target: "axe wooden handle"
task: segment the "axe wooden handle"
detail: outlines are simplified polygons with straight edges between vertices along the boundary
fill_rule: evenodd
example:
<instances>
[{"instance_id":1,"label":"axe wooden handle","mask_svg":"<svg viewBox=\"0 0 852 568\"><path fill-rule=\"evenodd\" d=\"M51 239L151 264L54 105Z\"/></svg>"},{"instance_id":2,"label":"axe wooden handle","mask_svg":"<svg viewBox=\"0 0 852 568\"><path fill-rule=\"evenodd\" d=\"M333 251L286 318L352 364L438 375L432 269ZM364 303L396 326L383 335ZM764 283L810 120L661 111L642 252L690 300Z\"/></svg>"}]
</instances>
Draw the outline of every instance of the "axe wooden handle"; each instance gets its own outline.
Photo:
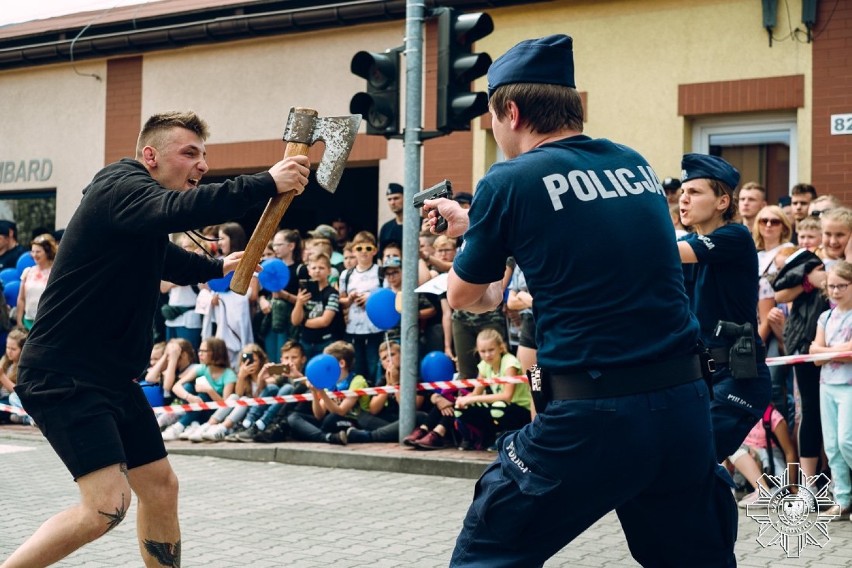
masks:
<instances>
[{"instance_id":1,"label":"axe wooden handle","mask_svg":"<svg viewBox=\"0 0 852 568\"><path fill-rule=\"evenodd\" d=\"M270 199L247 245L243 256L240 260L236 269L229 288L238 294L243 295L247 292L256 267L260 261L267 244L274 235L284 214L295 196L295 191L290 191L278 195ZM308 144L288 142L285 149L284 158L300 155L308 155Z\"/></svg>"}]
</instances>

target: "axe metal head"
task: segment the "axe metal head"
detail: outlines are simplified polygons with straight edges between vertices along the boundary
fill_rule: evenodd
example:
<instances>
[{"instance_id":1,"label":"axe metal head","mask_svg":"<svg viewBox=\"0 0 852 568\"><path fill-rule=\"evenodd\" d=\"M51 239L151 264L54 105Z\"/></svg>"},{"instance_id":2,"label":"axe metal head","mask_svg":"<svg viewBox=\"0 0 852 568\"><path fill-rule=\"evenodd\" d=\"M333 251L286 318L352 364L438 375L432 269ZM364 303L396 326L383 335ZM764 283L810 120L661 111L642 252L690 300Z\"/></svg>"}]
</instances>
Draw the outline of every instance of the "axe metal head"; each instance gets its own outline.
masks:
<instances>
[{"instance_id":1,"label":"axe metal head","mask_svg":"<svg viewBox=\"0 0 852 568\"><path fill-rule=\"evenodd\" d=\"M303 112L296 108L291 108L283 139L288 142L293 142L313 145L317 140L322 140L325 145L325 150L316 171L316 178L318 183L329 192L334 193L345 168L346 162L356 138L360 124L361 116L357 115L334 117L319 117L315 114Z\"/></svg>"}]
</instances>

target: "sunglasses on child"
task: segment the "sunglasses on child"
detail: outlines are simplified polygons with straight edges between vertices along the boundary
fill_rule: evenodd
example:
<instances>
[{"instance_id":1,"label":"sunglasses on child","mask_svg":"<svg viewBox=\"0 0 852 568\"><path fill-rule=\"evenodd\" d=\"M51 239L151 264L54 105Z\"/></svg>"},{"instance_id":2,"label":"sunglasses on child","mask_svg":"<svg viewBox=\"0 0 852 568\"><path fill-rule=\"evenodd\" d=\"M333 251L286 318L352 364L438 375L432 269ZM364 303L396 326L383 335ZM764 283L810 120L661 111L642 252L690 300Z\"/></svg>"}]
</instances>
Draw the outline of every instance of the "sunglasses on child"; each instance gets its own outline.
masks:
<instances>
[{"instance_id":1,"label":"sunglasses on child","mask_svg":"<svg viewBox=\"0 0 852 568\"><path fill-rule=\"evenodd\" d=\"M782 224L782 222L780 219L770 218L762 218L758 220L759 224L766 226L778 226Z\"/></svg>"},{"instance_id":2,"label":"sunglasses on child","mask_svg":"<svg viewBox=\"0 0 852 568\"><path fill-rule=\"evenodd\" d=\"M372 245L366 244L368 245L355 245L353 248L354 251L359 252L372 252L376 250L376 247Z\"/></svg>"}]
</instances>

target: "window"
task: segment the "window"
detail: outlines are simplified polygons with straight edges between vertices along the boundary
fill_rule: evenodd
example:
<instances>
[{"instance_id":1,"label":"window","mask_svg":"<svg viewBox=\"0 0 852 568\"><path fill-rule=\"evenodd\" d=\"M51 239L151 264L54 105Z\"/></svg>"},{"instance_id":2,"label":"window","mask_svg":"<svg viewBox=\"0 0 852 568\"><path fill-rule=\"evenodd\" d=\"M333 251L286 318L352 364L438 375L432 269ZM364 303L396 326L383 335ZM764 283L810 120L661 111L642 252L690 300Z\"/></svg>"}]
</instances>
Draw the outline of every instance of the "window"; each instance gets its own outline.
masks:
<instances>
[{"instance_id":1,"label":"window","mask_svg":"<svg viewBox=\"0 0 852 568\"><path fill-rule=\"evenodd\" d=\"M18 234L18 242L28 250L30 242L35 232L40 233L46 232L53 233L55 229L56 209L56 197L55 190L41 190L26 192L0 192L0 219L10 220L16 222Z\"/></svg>"},{"instance_id":2,"label":"window","mask_svg":"<svg viewBox=\"0 0 852 568\"><path fill-rule=\"evenodd\" d=\"M696 120L693 126L693 151L722 157L735 166L741 173L741 184L751 181L757 181L767 189L767 202L776 205L780 197L788 195L790 187L798 182L797 153L797 129L794 115L754 117L730 117L723 119Z\"/></svg>"}]
</instances>

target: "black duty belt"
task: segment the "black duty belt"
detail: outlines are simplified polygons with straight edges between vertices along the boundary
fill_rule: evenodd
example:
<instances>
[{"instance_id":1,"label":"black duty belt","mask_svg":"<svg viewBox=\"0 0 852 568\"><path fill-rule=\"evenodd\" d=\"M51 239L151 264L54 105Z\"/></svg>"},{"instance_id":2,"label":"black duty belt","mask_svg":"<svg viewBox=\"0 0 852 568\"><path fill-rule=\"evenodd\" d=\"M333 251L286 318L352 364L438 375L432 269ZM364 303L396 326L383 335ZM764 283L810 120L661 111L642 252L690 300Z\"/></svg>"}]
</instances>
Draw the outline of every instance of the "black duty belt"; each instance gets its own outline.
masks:
<instances>
[{"instance_id":1,"label":"black duty belt","mask_svg":"<svg viewBox=\"0 0 852 568\"><path fill-rule=\"evenodd\" d=\"M730 348L721 347L723 348L713 348L709 350L713 361L717 364L727 364L730 360ZM766 350L764 346L759 346L755 348L756 354L756 359L759 363L765 361L766 357Z\"/></svg>"},{"instance_id":2,"label":"black duty belt","mask_svg":"<svg viewBox=\"0 0 852 568\"><path fill-rule=\"evenodd\" d=\"M702 379L701 365L698 355L689 355L658 362L629 367L609 368L600 370L600 375L595 378L587 371L564 374L550 374L553 400L573 400L625 396L658 390Z\"/></svg>"}]
</instances>

